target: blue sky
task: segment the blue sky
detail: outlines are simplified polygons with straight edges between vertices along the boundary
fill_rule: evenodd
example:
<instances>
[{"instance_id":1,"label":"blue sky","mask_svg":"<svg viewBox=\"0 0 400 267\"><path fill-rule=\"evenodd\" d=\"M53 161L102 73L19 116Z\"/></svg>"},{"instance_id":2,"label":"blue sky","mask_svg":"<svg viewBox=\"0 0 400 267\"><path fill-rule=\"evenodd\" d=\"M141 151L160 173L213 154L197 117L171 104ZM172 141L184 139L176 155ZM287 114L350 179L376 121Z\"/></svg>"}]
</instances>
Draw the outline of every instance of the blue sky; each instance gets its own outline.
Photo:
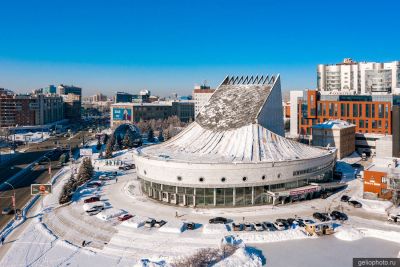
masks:
<instances>
[{"instance_id":1,"label":"blue sky","mask_svg":"<svg viewBox=\"0 0 400 267\"><path fill-rule=\"evenodd\" d=\"M253 0L239 1L174 1L137 1L43 0L39 1L1 1L0 6L0 87L10 88L20 92L53 84L64 83L82 86L86 95L102 92L110 95L119 90L134 92L146 88L159 95L167 95L173 92L189 95L194 84L205 81L214 87L227 75L281 73L283 90L311 88L315 87L316 81L315 69L317 63L337 63L345 57L351 57L358 61L387 61L400 60L400 23L398 17L400 1L287 1L257 1Z\"/></svg>"}]
</instances>

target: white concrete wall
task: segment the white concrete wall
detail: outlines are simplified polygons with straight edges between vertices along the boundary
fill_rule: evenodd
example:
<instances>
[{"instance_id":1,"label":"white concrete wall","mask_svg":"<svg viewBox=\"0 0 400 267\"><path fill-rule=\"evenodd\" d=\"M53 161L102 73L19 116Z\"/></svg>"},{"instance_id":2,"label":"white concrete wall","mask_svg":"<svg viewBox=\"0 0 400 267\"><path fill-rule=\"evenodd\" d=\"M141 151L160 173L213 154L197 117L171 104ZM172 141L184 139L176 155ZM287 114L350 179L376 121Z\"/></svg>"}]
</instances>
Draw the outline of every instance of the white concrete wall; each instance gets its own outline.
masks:
<instances>
[{"instance_id":1,"label":"white concrete wall","mask_svg":"<svg viewBox=\"0 0 400 267\"><path fill-rule=\"evenodd\" d=\"M298 99L302 97L303 97L303 91L290 91L290 137L296 137L299 135L298 128L299 123L298 122Z\"/></svg>"},{"instance_id":2,"label":"white concrete wall","mask_svg":"<svg viewBox=\"0 0 400 267\"><path fill-rule=\"evenodd\" d=\"M278 75L276 80L272 89L271 90L266 102L259 113L257 119L258 123L267 129L281 136L285 137L284 131L283 112L282 99L280 79Z\"/></svg>"},{"instance_id":3,"label":"white concrete wall","mask_svg":"<svg viewBox=\"0 0 400 267\"><path fill-rule=\"evenodd\" d=\"M136 154L134 156L138 176L146 180L169 185L197 187L231 187L236 186L240 187L282 183L293 181L304 178L305 176L309 177L325 173L327 170L332 169L335 158L335 152L319 158L286 162L264 163L217 164L198 164L146 158ZM313 174L306 174L302 176L293 176L293 171L297 171L315 167L321 167L326 165L326 168L317 171ZM221 182L222 177L226 178L226 182ZM203 182L198 181L200 177L204 178ZM243 181L243 177L247 177L247 181ZM181 181L178 180L178 176L182 177ZM261 176L265 176L264 181Z\"/></svg>"}]
</instances>

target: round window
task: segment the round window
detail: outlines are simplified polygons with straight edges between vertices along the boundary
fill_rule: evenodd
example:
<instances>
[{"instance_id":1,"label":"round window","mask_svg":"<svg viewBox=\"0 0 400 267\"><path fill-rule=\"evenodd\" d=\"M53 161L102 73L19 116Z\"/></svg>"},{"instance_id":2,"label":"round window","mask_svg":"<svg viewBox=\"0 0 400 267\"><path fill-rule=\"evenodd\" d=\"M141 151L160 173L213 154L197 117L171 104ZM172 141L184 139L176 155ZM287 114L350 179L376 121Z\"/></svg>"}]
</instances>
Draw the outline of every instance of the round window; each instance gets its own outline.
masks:
<instances>
[{"instance_id":1,"label":"round window","mask_svg":"<svg viewBox=\"0 0 400 267\"><path fill-rule=\"evenodd\" d=\"M281 176L280 172L277 176L279 179Z\"/></svg>"},{"instance_id":2,"label":"round window","mask_svg":"<svg viewBox=\"0 0 400 267\"><path fill-rule=\"evenodd\" d=\"M177 180L180 181L182 180L182 177L181 176L177 176Z\"/></svg>"},{"instance_id":3,"label":"round window","mask_svg":"<svg viewBox=\"0 0 400 267\"><path fill-rule=\"evenodd\" d=\"M262 180L265 180L266 178L266 176L264 174L262 177Z\"/></svg>"},{"instance_id":4,"label":"round window","mask_svg":"<svg viewBox=\"0 0 400 267\"><path fill-rule=\"evenodd\" d=\"M145 176L147 173L145 169L144 172Z\"/></svg>"},{"instance_id":5,"label":"round window","mask_svg":"<svg viewBox=\"0 0 400 267\"><path fill-rule=\"evenodd\" d=\"M225 182L226 180L225 176L224 178L223 176L221 179L221 182Z\"/></svg>"},{"instance_id":6,"label":"round window","mask_svg":"<svg viewBox=\"0 0 400 267\"><path fill-rule=\"evenodd\" d=\"M203 182L204 180L203 176L202 178L201 176L199 179L200 182Z\"/></svg>"},{"instance_id":7,"label":"round window","mask_svg":"<svg viewBox=\"0 0 400 267\"><path fill-rule=\"evenodd\" d=\"M247 181L247 177L243 177L242 179L243 181Z\"/></svg>"}]
</instances>

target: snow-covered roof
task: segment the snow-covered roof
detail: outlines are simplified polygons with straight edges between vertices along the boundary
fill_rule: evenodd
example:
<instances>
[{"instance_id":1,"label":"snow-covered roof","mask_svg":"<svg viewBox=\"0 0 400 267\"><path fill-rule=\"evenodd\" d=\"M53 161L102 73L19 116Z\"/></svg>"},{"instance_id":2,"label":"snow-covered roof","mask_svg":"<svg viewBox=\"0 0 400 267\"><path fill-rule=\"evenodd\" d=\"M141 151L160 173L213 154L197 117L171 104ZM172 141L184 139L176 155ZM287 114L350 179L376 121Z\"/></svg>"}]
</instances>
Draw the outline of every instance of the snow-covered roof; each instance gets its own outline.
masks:
<instances>
[{"instance_id":1,"label":"snow-covered roof","mask_svg":"<svg viewBox=\"0 0 400 267\"><path fill-rule=\"evenodd\" d=\"M342 129L351 127L355 127L355 125L343 120L330 120L319 124L314 125L312 128L317 129Z\"/></svg>"},{"instance_id":2,"label":"snow-covered roof","mask_svg":"<svg viewBox=\"0 0 400 267\"><path fill-rule=\"evenodd\" d=\"M330 154L332 151L309 146L285 138L271 131L260 124L259 119L260 113L264 107L270 105L267 98L281 88L279 83L275 84L279 80L279 76L245 77L232 77L228 76L211 97L197 117L195 122L190 125L179 134L167 142L143 148L138 150L139 155L160 160L170 160L182 162L205 163L247 163L285 161L315 158ZM270 120L277 120L270 113ZM280 99L278 107L282 108Z\"/></svg>"},{"instance_id":3,"label":"snow-covered roof","mask_svg":"<svg viewBox=\"0 0 400 267\"><path fill-rule=\"evenodd\" d=\"M203 128L196 121L174 138L164 143L144 148L138 151L140 155L162 160L174 160L183 162L214 163L255 162L272 162L312 158L327 155L329 151L305 145L278 135L257 124L251 124L238 129L223 131L215 131Z\"/></svg>"},{"instance_id":4,"label":"snow-covered roof","mask_svg":"<svg viewBox=\"0 0 400 267\"><path fill-rule=\"evenodd\" d=\"M224 130L238 128L252 123L256 123L258 113L263 106L270 93L273 84L275 80L275 76L269 77L238 76L230 77L228 76L216 90L206 105L201 110L197 116L196 121L203 127L207 129L220 130Z\"/></svg>"}]
</instances>

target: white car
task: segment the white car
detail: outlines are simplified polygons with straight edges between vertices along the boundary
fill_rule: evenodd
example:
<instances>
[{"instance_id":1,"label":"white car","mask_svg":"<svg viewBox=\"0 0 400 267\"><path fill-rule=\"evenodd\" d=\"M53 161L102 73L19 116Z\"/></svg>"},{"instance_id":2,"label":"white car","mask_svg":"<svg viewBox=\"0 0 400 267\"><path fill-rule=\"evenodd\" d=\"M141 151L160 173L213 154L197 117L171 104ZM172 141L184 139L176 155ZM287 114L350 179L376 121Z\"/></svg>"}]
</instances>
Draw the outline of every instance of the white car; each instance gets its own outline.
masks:
<instances>
[{"instance_id":1,"label":"white car","mask_svg":"<svg viewBox=\"0 0 400 267\"><path fill-rule=\"evenodd\" d=\"M275 222L274 225L276 228L276 229L281 231L286 229L285 225L281 222Z\"/></svg>"},{"instance_id":2,"label":"white car","mask_svg":"<svg viewBox=\"0 0 400 267\"><path fill-rule=\"evenodd\" d=\"M258 231L263 231L264 229L263 225L261 224L263 223L258 222L257 221L254 225L255 230Z\"/></svg>"}]
</instances>

